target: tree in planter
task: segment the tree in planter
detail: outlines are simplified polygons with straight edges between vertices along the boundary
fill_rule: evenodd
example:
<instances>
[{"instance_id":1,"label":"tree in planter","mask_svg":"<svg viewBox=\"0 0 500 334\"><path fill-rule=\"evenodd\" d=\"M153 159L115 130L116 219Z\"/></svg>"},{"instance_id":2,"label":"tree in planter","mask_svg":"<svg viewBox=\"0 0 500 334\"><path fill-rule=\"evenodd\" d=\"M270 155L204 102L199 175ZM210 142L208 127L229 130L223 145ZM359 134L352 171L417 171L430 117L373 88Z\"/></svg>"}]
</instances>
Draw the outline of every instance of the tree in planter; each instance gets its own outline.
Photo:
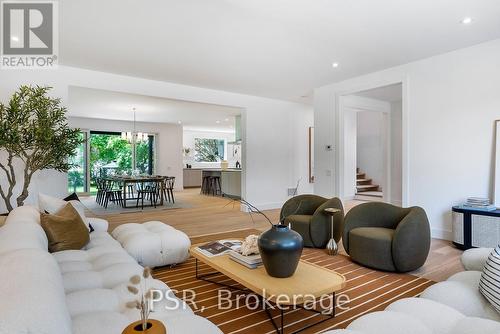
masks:
<instances>
[{"instance_id":1,"label":"tree in planter","mask_svg":"<svg viewBox=\"0 0 500 334\"><path fill-rule=\"evenodd\" d=\"M29 86L21 86L10 99L7 104L0 103L0 173L5 173L8 185L0 184L0 194L9 212L13 210L11 200L13 196L14 188L18 182L22 182L22 190L16 199L17 206L22 206L29 194L28 190L32 177L37 170L52 169L62 172L67 172L72 166L68 161L69 157L74 155L77 147L84 141L79 135L80 130L69 128L66 117L67 109L60 105L60 99L49 97L48 93L51 87ZM22 180L18 180L15 167L17 159L23 163Z\"/></svg>"}]
</instances>

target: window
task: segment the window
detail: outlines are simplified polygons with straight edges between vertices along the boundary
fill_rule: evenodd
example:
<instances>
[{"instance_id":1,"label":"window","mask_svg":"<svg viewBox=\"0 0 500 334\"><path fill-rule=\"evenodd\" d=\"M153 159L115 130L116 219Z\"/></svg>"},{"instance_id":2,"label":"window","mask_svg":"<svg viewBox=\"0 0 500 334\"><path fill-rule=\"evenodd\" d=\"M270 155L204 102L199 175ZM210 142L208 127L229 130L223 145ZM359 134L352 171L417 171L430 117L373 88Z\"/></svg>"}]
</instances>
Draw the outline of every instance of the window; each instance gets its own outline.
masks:
<instances>
[{"instance_id":1,"label":"window","mask_svg":"<svg viewBox=\"0 0 500 334\"><path fill-rule=\"evenodd\" d=\"M195 162L218 162L224 160L225 156L225 143L224 139L215 139L195 138Z\"/></svg>"}]
</instances>

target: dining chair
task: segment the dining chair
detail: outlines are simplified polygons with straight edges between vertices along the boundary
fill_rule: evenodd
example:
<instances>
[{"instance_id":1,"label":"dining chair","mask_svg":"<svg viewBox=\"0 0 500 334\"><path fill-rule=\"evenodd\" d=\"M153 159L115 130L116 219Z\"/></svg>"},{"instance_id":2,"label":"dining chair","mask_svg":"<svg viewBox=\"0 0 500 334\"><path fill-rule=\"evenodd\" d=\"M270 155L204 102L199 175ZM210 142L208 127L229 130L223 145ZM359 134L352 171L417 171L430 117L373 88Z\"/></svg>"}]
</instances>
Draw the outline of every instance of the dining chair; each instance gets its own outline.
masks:
<instances>
[{"instance_id":1,"label":"dining chair","mask_svg":"<svg viewBox=\"0 0 500 334\"><path fill-rule=\"evenodd\" d=\"M122 190L118 188L119 189L115 188L116 183L114 181L110 180L103 180L104 194L104 207L107 209L108 204L110 200L114 203L119 203L119 205L123 206L124 204L122 196Z\"/></svg>"},{"instance_id":2,"label":"dining chair","mask_svg":"<svg viewBox=\"0 0 500 334\"><path fill-rule=\"evenodd\" d=\"M149 200L152 206L156 208L158 195L158 190L159 188L158 181L151 181L147 182L138 182L136 191L137 195L136 207L139 207L139 200L141 200L141 209L144 209L144 199Z\"/></svg>"},{"instance_id":3,"label":"dining chair","mask_svg":"<svg viewBox=\"0 0 500 334\"><path fill-rule=\"evenodd\" d=\"M175 200L173 191L175 183L175 177L167 177L166 180L166 189L168 197L169 202L175 203Z\"/></svg>"}]
</instances>

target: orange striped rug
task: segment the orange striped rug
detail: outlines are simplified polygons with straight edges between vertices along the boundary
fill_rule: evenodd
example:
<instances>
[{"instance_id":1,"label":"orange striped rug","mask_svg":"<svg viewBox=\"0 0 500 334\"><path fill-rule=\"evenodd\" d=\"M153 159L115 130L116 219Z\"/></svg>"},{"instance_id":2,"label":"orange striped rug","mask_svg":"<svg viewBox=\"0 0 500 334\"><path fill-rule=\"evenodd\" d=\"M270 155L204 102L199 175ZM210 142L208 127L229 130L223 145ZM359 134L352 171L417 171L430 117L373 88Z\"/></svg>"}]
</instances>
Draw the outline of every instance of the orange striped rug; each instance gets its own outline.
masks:
<instances>
[{"instance_id":1,"label":"orange striped rug","mask_svg":"<svg viewBox=\"0 0 500 334\"><path fill-rule=\"evenodd\" d=\"M350 322L366 313L382 310L391 303L402 298L418 296L425 289L436 282L426 279L407 274L399 274L382 272L363 267L353 262L345 255L329 256L322 249L304 249L302 259L332 270L344 275L347 281L346 287L336 294L337 298L342 295L348 296L349 302L336 307L336 317L308 329L302 333L319 333L329 329L345 328ZM195 261L192 257L186 262L173 268L160 268L154 271L154 277L165 282L181 299L184 291L191 290L196 293L192 307L195 313L208 319L215 324L225 333L236 333L240 334L249 333L275 333L275 330L266 313L262 308L252 309L252 304L248 305L243 302L228 309L219 309L218 304L218 289L227 289L216 284L196 279L195 274ZM285 332L292 332L326 317L325 316L300 309L285 310ZM237 284L223 275L219 274L210 279L229 284ZM200 274L214 272L208 266L199 262ZM279 322L279 310L271 310L274 321ZM233 301L237 298L233 292ZM338 299L337 304L342 301ZM188 298L192 297L187 293Z\"/></svg>"}]
</instances>

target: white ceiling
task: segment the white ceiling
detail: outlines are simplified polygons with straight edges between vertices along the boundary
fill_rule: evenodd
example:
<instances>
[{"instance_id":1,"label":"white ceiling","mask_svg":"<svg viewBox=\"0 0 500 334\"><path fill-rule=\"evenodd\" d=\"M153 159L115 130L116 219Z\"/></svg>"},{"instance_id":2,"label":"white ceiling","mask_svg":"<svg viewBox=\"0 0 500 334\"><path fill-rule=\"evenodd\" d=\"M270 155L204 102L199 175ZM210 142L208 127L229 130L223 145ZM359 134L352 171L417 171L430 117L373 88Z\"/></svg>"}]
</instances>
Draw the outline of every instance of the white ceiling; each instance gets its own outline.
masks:
<instances>
[{"instance_id":1,"label":"white ceiling","mask_svg":"<svg viewBox=\"0 0 500 334\"><path fill-rule=\"evenodd\" d=\"M217 89L298 101L318 86L472 45L500 37L500 1L489 0L241 0L60 0L60 59L62 64ZM466 26L459 22L465 16L472 16L475 22ZM331 67L333 61L341 65L336 70Z\"/></svg>"},{"instance_id":2,"label":"white ceiling","mask_svg":"<svg viewBox=\"0 0 500 334\"><path fill-rule=\"evenodd\" d=\"M353 95L361 96L388 102L394 102L402 100L402 84L393 84L395 85L390 85L369 90L358 92Z\"/></svg>"},{"instance_id":3,"label":"white ceiling","mask_svg":"<svg viewBox=\"0 0 500 334\"><path fill-rule=\"evenodd\" d=\"M178 124L179 120L186 129L209 131L234 132L235 116L241 113L240 109L231 107L183 101L101 90L71 86L69 90L68 116L116 120L133 121L133 108L136 108L136 122L171 123Z\"/></svg>"}]
</instances>

